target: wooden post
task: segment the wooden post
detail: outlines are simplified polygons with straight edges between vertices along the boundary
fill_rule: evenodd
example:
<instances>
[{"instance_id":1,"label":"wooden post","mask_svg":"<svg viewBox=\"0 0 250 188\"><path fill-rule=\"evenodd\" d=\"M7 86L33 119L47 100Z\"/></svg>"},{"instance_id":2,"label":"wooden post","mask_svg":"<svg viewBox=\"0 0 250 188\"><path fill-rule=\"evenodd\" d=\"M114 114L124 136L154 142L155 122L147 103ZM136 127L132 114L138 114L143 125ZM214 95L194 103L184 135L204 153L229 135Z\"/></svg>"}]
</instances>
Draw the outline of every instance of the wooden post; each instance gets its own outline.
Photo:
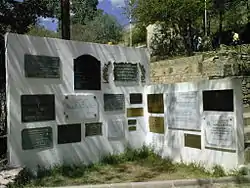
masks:
<instances>
[{"instance_id":1,"label":"wooden post","mask_svg":"<svg viewBox=\"0 0 250 188\"><path fill-rule=\"evenodd\" d=\"M61 16L62 32L62 39L70 40L70 4L69 0L61 0Z\"/></svg>"}]
</instances>

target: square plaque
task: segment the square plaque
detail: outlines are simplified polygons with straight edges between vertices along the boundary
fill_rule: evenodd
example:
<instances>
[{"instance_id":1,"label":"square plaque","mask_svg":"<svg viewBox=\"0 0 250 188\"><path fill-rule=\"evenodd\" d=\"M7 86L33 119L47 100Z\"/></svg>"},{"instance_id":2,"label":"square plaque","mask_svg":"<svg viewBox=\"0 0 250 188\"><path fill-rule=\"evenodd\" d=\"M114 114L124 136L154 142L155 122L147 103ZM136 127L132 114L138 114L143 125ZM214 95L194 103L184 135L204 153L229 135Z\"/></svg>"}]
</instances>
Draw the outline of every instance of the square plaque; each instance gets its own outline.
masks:
<instances>
[{"instance_id":1,"label":"square plaque","mask_svg":"<svg viewBox=\"0 0 250 188\"><path fill-rule=\"evenodd\" d=\"M108 139L111 140L119 140L123 139L125 135L124 126L125 120L121 119L117 119L113 118L114 119L109 119L108 124Z\"/></svg>"},{"instance_id":2,"label":"square plaque","mask_svg":"<svg viewBox=\"0 0 250 188\"><path fill-rule=\"evenodd\" d=\"M114 81L127 82L138 82L138 67L137 63L114 63Z\"/></svg>"},{"instance_id":3,"label":"square plaque","mask_svg":"<svg viewBox=\"0 0 250 188\"><path fill-rule=\"evenodd\" d=\"M21 121L24 122L31 122L44 121L48 121L55 120L55 99L54 95L46 94L42 95L41 94L37 95L21 95Z\"/></svg>"},{"instance_id":4,"label":"square plaque","mask_svg":"<svg viewBox=\"0 0 250 188\"><path fill-rule=\"evenodd\" d=\"M64 112L66 120L71 121L77 122L86 121L97 121L99 117L99 106L97 101L96 96L89 94L87 95L66 95L64 98Z\"/></svg>"},{"instance_id":5,"label":"square plaque","mask_svg":"<svg viewBox=\"0 0 250 188\"><path fill-rule=\"evenodd\" d=\"M86 123L85 126L85 135L86 137L91 136L101 136L102 134L102 123Z\"/></svg>"},{"instance_id":6,"label":"square plaque","mask_svg":"<svg viewBox=\"0 0 250 188\"><path fill-rule=\"evenodd\" d=\"M72 124L58 125L57 130L58 128L58 144L62 144L73 143L81 142L81 125L80 123L78 124Z\"/></svg>"},{"instance_id":7,"label":"square plaque","mask_svg":"<svg viewBox=\"0 0 250 188\"><path fill-rule=\"evenodd\" d=\"M130 104L142 104L142 103L143 99L142 101L143 96L142 98L142 93L131 93L130 96Z\"/></svg>"},{"instance_id":8,"label":"square plaque","mask_svg":"<svg viewBox=\"0 0 250 188\"><path fill-rule=\"evenodd\" d=\"M164 117L151 117L153 116L149 117L149 126L150 132L161 134L164 134L165 133L164 124Z\"/></svg>"},{"instance_id":9,"label":"square plaque","mask_svg":"<svg viewBox=\"0 0 250 188\"><path fill-rule=\"evenodd\" d=\"M107 111L124 111L125 109L125 98L123 94L104 94L104 110Z\"/></svg>"},{"instance_id":10,"label":"square plaque","mask_svg":"<svg viewBox=\"0 0 250 188\"><path fill-rule=\"evenodd\" d=\"M164 107L163 94L149 94L147 95L148 105L148 112L151 113L164 113Z\"/></svg>"},{"instance_id":11,"label":"square plaque","mask_svg":"<svg viewBox=\"0 0 250 188\"><path fill-rule=\"evenodd\" d=\"M35 128L23 129L21 133L22 143L22 148L23 150L42 149L48 149L53 148L53 139L52 128L50 127L42 127L40 128Z\"/></svg>"},{"instance_id":12,"label":"square plaque","mask_svg":"<svg viewBox=\"0 0 250 188\"><path fill-rule=\"evenodd\" d=\"M55 57L39 55L35 55L25 54L24 57L24 61L25 77L42 78L60 78L60 59L59 57Z\"/></svg>"}]
</instances>

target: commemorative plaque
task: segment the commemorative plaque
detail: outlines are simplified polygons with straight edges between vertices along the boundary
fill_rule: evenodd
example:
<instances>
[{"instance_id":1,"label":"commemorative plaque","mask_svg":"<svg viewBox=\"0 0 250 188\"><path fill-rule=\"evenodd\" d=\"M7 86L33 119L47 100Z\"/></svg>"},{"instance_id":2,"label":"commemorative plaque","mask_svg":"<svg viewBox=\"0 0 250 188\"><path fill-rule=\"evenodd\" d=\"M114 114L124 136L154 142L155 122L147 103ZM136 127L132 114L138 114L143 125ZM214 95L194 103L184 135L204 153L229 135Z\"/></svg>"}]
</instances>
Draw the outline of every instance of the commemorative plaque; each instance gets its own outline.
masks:
<instances>
[{"instance_id":1,"label":"commemorative plaque","mask_svg":"<svg viewBox=\"0 0 250 188\"><path fill-rule=\"evenodd\" d=\"M101 136L103 134L102 131L102 123L86 123L85 126L85 135L86 137L91 136Z\"/></svg>"},{"instance_id":2,"label":"commemorative plaque","mask_svg":"<svg viewBox=\"0 0 250 188\"><path fill-rule=\"evenodd\" d=\"M125 135L124 126L125 120L123 119L119 119L113 118L115 119L109 119L108 124L108 139L111 140L118 140L123 139Z\"/></svg>"},{"instance_id":3,"label":"commemorative plaque","mask_svg":"<svg viewBox=\"0 0 250 188\"><path fill-rule=\"evenodd\" d=\"M124 111L125 109L125 98L123 94L104 94L104 110L107 111Z\"/></svg>"},{"instance_id":4,"label":"commemorative plaque","mask_svg":"<svg viewBox=\"0 0 250 188\"><path fill-rule=\"evenodd\" d=\"M62 144L73 143L81 142L81 125L80 123L78 124L72 124L58 125L57 130L58 128L58 144Z\"/></svg>"},{"instance_id":5,"label":"commemorative plaque","mask_svg":"<svg viewBox=\"0 0 250 188\"><path fill-rule=\"evenodd\" d=\"M101 90L101 68L100 61L99 61L94 57L90 55L83 55L74 60L74 89L77 90Z\"/></svg>"},{"instance_id":6,"label":"commemorative plaque","mask_svg":"<svg viewBox=\"0 0 250 188\"><path fill-rule=\"evenodd\" d=\"M24 61L25 77L36 78L60 78L60 58L58 57L52 57L48 56L36 55L25 54L24 57Z\"/></svg>"},{"instance_id":7,"label":"commemorative plaque","mask_svg":"<svg viewBox=\"0 0 250 188\"><path fill-rule=\"evenodd\" d=\"M139 117L144 115L144 111L143 108L128 108L127 111L127 117Z\"/></svg>"},{"instance_id":8,"label":"commemorative plaque","mask_svg":"<svg viewBox=\"0 0 250 188\"><path fill-rule=\"evenodd\" d=\"M42 149L49 149L53 147L53 139L52 128L50 127L42 127L40 128L35 128L23 129L21 133L22 139L22 148L23 150Z\"/></svg>"},{"instance_id":9,"label":"commemorative plaque","mask_svg":"<svg viewBox=\"0 0 250 188\"><path fill-rule=\"evenodd\" d=\"M234 110L234 100L233 89L230 89L226 90L209 90L203 91L203 110L206 111L218 111L233 112ZM212 101L214 102L211 102Z\"/></svg>"},{"instance_id":10,"label":"commemorative plaque","mask_svg":"<svg viewBox=\"0 0 250 188\"><path fill-rule=\"evenodd\" d=\"M164 134L165 131L164 126L164 117L154 117L150 116L149 119L149 128L150 132L162 134Z\"/></svg>"},{"instance_id":11,"label":"commemorative plaque","mask_svg":"<svg viewBox=\"0 0 250 188\"><path fill-rule=\"evenodd\" d=\"M21 121L24 122L31 122L44 121L48 121L55 120L55 99L54 95L46 94L42 95L40 94L38 95L22 95L21 98Z\"/></svg>"},{"instance_id":12,"label":"commemorative plaque","mask_svg":"<svg viewBox=\"0 0 250 188\"><path fill-rule=\"evenodd\" d=\"M125 82L138 82L138 67L136 63L114 63L114 81Z\"/></svg>"},{"instance_id":13,"label":"commemorative plaque","mask_svg":"<svg viewBox=\"0 0 250 188\"><path fill-rule=\"evenodd\" d=\"M142 100L143 102L142 97L142 93L130 93L130 104L142 104Z\"/></svg>"},{"instance_id":14,"label":"commemorative plaque","mask_svg":"<svg viewBox=\"0 0 250 188\"><path fill-rule=\"evenodd\" d=\"M190 134L184 134L184 146L187 147L192 148L201 149L201 137L200 135Z\"/></svg>"},{"instance_id":15,"label":"commemorative plaque","mask_svg":"<svg viewBox=\"0 0 250 188\"><path fill-rule=\"evenodd\" d=\"M136 126L132 126L128 127L129 132L137 131L136 130Z\"/></svg>"},{"instance_id":16,"label":"commemorative plaque","mask_svg":"<svg viewBox=\"0 0 250 188\"><path fill-rule=\"evenodd\" d=\"M128 121L128 125L136 125L137 124L137 120L135 119L129 119Z\"/></svg>"},{"instance_id":17,"label":"commemorative plaque","mask_svg":"<svg viewBox=\"0 0 250 188\"><path fill-rule=\"evenodd\" d=\"M164 113L164 107L163 94L149 94L147 95L148 107L148 112L151 113Z\"/></svg>"}]
</instances>

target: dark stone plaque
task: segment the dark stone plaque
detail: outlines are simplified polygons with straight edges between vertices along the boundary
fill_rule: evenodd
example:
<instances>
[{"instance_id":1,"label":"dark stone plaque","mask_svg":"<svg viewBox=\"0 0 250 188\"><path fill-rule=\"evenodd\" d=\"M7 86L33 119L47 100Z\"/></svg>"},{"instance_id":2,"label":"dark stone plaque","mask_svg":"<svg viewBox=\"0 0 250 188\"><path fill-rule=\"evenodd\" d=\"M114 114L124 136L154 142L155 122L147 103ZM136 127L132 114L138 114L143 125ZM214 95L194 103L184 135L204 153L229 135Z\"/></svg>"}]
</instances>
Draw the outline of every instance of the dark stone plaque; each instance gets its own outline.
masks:
<instances>
[{"instance_id":1,"label":"dark stone plaque","mask_svg":"<svg viewBox=\"0 0 250 188\"><path fill-rule=\"evenodd\" d=\"M163 94L149 94L147 95L148 107L148 112L151 113L164 113L164 107Z\"/></svg>"},{"instance_id":2,"label":"dark stone plaque","mask_svg":"<svg viewBox=\"0 0 250 188\"><path fill-rule=\"evenodd\" d=\"M123 94L104 94L104 110L107 111L115 111L119 110L120 111L124 111L125 107L125 99Z\"/></svg>"},{"instance_id":3,"label":"dark stone plaque","mask_svg":"<svg viewBox=\"0 0 250 188\"><path fill-rule=\"evenodd\" d=\"M62 144L73 143L81 142L81 125L80 123L78 124L70 124L62 125L58 125L58 144Z\"/></svg>"},{"instance_id":4,"label":"dark stone plaque","mask_svg":"<svg viewBox=\"0 0 250 188\"><path fill-rule=\"evenodd\" d=\"M127 82L137 82L138 80L138 68L137 64L133 63L114 63L114 81Z\"/></svg>"},{"instance_id":5,"label":"dark stone plaque","mask_svg":"<svg viewBox=\"0 0 250 188\"><path fill-rule=\"evenodd\" d=\"M142 94L140 93L131 93L130 96L130 104L142 104L142 99L143 101L142 97Z\"/></svg>"},{"instance_id":6,"label":"dark stone plaque","mask_svg":"<svg viewBox=\"0 0 250 188\"><path fill-rule=\"evenodd\" d=\"M43 127L41 128L37 128L23 129L21 134L22 138L22 148L23 150L42 149L48 149L53 147L53 139L52 128L50 127Z\"/></svg>"},{"instance_id":7,"label":"dark stone plaque","mask_svg":"<svg viewBox=\"0 0 250 188\"><path fill-rule=\"evenodd\" d=\"M60 78L60 58L58 57L43 56L39 55L35 55L25 54L24 57L24 61L25 77L42 78Z\"/></svg>"},{"instance_id":8,"label":"dark stone plaque","mask_svg":"<svg viewBox=\"0 0 250 188\"><path fill-rule=\"evenodd\" d=\"M201 137L200 135L188 134L184 134L185 140L184 138L185 145L184 143L185 147L187 147L199 149L201 149Z\"/></svg>"},{"instance_id":9,"label":"dark stone plaque","mask_svg":"<svg viewBox=\"0 0 250 188\"><path fill-rule=\"evenodd\" d=\"M74 60L74 89L77 90L101 90L101 68L100 61L99 61L94 57L90 55L82 55Z\"/></svg>"},{"instance_id":10,"label":"dark stone plaque","mask_svg":"<svg viewBox=\"0 0 250 188\"><path fill-rule=\"evenodd\" d=\"M137 120L135 119L129 119L128 121L128 125L136 125L137 124Z\"/></svg>"},{"instance_id":11,"label":"dark stone plaque","mask_svg":"<svg viewBox=\"0 0 250 188\"><path fill-rule=\"evenodd\" d=\"M85 126L85 135L86 137L91 136L98 136L102 135L102 123L86 123Z\"/></svg>"},{"instance_id":12,"label":"dark stone plaque","mask_svg":"<svg viewBox=\"0 0 250 188\"><path fill-rule=\"evenodd\" d=\"M24 122L31 122L44 121L48 121L55 120L55 99L54 95L50 94L46 94L42 95L38 94L40 95L22 95L21 98L21 121Z\"/></svg>"}]
</instances>

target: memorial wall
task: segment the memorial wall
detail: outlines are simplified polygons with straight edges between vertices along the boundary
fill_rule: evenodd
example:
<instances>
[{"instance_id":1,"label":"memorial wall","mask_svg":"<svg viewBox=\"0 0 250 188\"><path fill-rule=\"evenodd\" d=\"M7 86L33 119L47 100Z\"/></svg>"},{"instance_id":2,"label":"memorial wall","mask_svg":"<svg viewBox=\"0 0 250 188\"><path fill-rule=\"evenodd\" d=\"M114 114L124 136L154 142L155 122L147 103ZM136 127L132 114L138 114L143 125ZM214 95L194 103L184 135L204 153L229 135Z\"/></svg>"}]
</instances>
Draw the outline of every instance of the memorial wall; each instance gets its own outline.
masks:
<instances>
[{"instance_id":1,"label":"memorial wall","mask_svg":"<svg viewBox=\"0 0 250 188\"><path fill-rule=\"evenodd\" d=\"M193 162L202 162L208 165L219 164L228 169L233 169L244 163L244 135L242 113L242 95L240 79L226 79L185 83L153 85L149 85L149 57L146 50L64 40L34 37L24 35L6 34L7 95L8 135L8 158L11 166L17 166L24 165L30 168L34 168L38 165L47 167L53 165L65 163L71 164L80 162L89 163L96 162L104 155L111 153L123 152L126 147L138 148L145 144L153 146L162 157L170 157L176 161Z\"/></svg>"}]
</instances>

